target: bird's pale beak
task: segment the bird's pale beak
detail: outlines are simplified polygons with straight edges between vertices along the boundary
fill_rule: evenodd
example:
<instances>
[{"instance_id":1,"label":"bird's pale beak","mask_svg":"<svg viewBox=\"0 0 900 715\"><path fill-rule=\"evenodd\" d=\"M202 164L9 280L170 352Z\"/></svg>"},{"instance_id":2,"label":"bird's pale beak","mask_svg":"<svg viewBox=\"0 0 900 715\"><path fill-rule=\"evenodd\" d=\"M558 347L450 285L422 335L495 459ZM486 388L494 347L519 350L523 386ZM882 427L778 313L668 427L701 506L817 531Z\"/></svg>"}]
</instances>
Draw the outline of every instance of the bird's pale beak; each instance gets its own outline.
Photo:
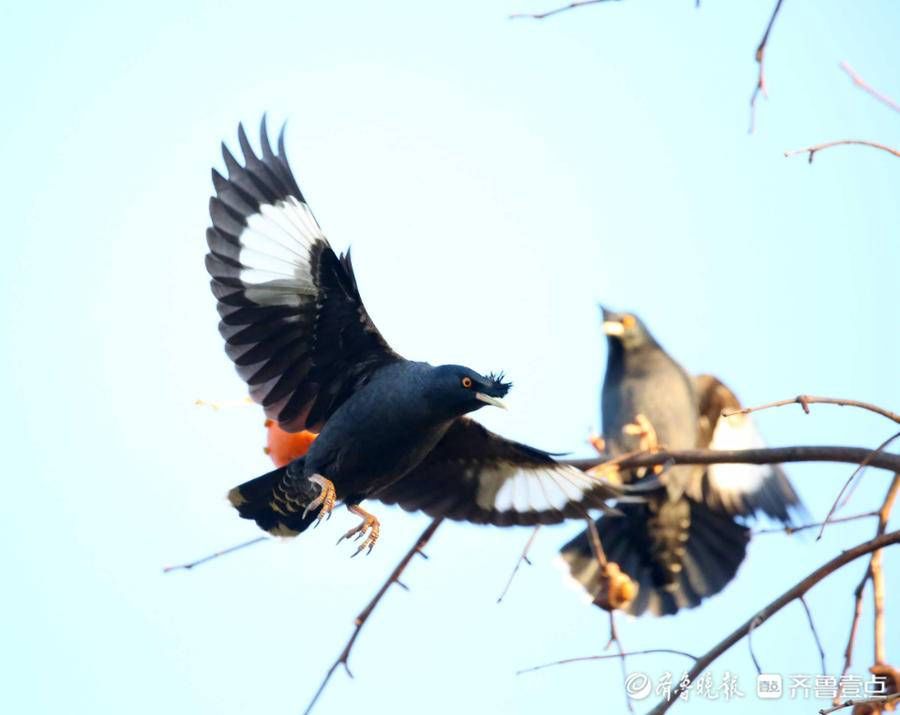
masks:
<instances>
[{"instance_id":1,"label":"bird's pale beak","mask_svg":"<svg viewBox=\"0 0 900 715\"><path fill-rule=\"evenodd\" d=\"M507 409L506 405L499 399L486 394L481 392L476 392L475 395L476 399L485 403L491 405L498 407L502 409Z\"/></svg>"},{"instance_id":2,"label":"bird's pale beak","mask_svg":"<svg viewBox=\"0 0 900 715\"><path fill-rule=\"evenodd\" d=\"M602 324L602 328L604 333L609 336L622 336L624 333L624 325L618 321L605 320Z\"/></svg>"}]
</instances>

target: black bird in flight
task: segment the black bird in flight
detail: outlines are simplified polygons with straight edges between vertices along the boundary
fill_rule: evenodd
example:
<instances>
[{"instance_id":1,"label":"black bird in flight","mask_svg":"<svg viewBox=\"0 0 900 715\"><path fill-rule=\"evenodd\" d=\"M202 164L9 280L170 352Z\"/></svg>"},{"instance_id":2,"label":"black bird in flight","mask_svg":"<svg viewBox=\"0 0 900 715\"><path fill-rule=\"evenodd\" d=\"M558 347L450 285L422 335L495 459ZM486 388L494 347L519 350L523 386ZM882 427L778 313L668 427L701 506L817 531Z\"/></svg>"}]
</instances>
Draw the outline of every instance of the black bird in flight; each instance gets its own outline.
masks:
<instances>
[{"instance_id":1,"label":"black bird in flight","mask_svg":"<svg viewBox=\"0 0 900 715\"><path fill-rule=\"evenodd\" d=\"M498 376L484 376L459 364L438 366L406 360L392 350L371 321L359 294L349 254L336 256L306 202L286 160L282 128L277 153L272 151L263 117L260 156L255 154L241 125L238 130L243 166L222 146L227 178L212 170L215 195L211 197L206 264L221 319L219 327L230 358L267 415L288 431L312 430L320 433L304 457L230 490L229 499L240 514L274 535L293 536L330 513L338 499L363 521L344 535L365 538L356 553L375 544L380 530L378 519L359 506L370 497L435 516L501 526L554 523L583 514L586 508L608 509L603 502L621 493L605 481L555 461L549 453L497 436L464 415L487 405L500 406L511 385Z\"/></svg>"},{"instance_id":2,"label":"black bird in flight","mask_svg":"<svg viewBox=\"0 0 900 715\"><path fill-rule=\"evenodd\" d=\"M790 525L792 510L803 510L798 497L783 471L778 466L725 464L707 467L684 465L672 467L659 478L665 486L647 494L644 504L622 504L623 519L598 518L596 524L605 554L639 585L638 595L626 609L631 613L673 614L681 608L697 606L703 599L719 592L734 576L745 555L750 530L735 519L761 513ZM601 395L603 432L608 453L613 457L648 447L738 449L764 446L748 415L721 416L724 408L741 408L736 396L719 380L709 375L691 376L667 354L637 317L603 309L603 327L608 339L608 361ZM594 597L601 577L586 531L568 543L560 550L572 576ZM643 471L621 473L625 484L641 479Z\"/></svg>"}]
</instances>

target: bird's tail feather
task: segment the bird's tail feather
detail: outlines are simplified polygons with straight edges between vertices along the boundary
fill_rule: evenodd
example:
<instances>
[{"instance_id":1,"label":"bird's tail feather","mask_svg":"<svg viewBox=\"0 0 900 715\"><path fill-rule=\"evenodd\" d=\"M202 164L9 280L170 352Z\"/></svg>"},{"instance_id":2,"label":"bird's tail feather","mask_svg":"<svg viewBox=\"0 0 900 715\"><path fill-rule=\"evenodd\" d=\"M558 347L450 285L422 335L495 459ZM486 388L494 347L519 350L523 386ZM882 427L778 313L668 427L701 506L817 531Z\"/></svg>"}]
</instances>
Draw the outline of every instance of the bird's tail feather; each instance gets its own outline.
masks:
<instances>
[{"instance_id":1,"label":"bird's tail feather","mask_svg":"<svg viewBox=\"0 0 900 715\"><path fill-rule=\"evenodd\" d=\"M308 494L300 491L295 480L288 473L288 467L280 467L272 471L231 489L228 494L229 501L238 511L242 518L254 520L259 527L275 536L296 536L307 528L317 518L315 509L304 517L304 509L311 499ZM291 464L293 469L302 468L301 459Z\"/></svg>"},{"instance_id":2,"label":"bird's tail feather","mask_svg":"<svg viewBox=\"0 0 900 715\"><path fill-rule=\"evenodd\" d=\"M662 500L655 504L621 504L622 517L600 517L596 524L606 556L639 584L638 595L625 609L634 615L649 611L657 615L672 614L683 608L694 608L705 598L721 591L732 579L745 556L750 531L729 517L692 500L683 499L676 501ZM560 550L572 577L594 597L599 586L599 567L593 554L586 530L574 538Z\"/></svg>"}]
</instances>

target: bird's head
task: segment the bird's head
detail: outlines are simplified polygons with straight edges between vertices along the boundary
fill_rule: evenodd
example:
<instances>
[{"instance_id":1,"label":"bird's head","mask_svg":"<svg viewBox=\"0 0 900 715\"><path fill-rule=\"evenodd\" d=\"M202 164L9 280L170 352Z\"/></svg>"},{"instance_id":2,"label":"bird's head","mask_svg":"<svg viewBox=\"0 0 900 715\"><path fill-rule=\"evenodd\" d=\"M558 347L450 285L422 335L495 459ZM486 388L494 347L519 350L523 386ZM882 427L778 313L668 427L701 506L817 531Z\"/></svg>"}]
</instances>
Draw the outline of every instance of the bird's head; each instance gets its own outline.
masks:
<instances>
[{"instance_id":1,"label":"bird's head","mask_svg":"<svg viewBox=\"0 0 900 715\"><path fill-rule=\"evenodd\" d=\"M504 397L511 387L511 383L503 381L503 373L484 376L466 367L458 365L444 365L435 368L431 371L426 391L428 397L434 405L452 415L459 415L474 411L486 405L491 405L506 409L500 398Z\"/></svg>"},{"instance_id":2,"label":"bird's head","mask_svg":"<svg viewBox=\"0 0 900 715\"><path fill-rule=\"evenodd\" d=\"M617 344L626 350L632 350L646 346L656 345L656 341L639 318L632 313L618 313L600 305L603 318L602 328L611 345Z\"/></svg>"}]
</instances>

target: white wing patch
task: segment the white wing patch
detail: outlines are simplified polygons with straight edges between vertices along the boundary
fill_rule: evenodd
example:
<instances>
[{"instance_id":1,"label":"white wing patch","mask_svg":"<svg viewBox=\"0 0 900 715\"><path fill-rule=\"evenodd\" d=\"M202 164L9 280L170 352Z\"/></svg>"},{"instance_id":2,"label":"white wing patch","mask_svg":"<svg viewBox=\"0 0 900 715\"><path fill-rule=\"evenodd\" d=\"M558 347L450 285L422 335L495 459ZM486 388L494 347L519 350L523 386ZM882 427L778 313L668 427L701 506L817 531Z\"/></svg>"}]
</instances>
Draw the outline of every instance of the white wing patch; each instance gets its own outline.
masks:
<instances>
[{"instance_id":1,"label":"white wing patch","mask_svg":"<svg viewBox=\"0 0 900 715\"><path fill-rule=\"evenodd\" d=\"M708 471L711 486L722 495L723 500L727 503L729 493L748 494L758 491L772 474L772 468L767 465L735 464L717 464L711 466ZM730 417L720 417L716 424L710 445L710 449L723 450L739 450L765 447L765 443L751 419L744 415L735 415Z\"/></svg>"},{"instance_id":2,"label":"white wing patch","mask_svg":"<svg viewBox=\"0 0 900 715\"><path fill-rule=\"evenodd\" d=\"M261 205L259 212L248 217L246 226L239 235L240 252L238 259L243 267L240 273L240 280L246 287L246 297L260 305L279 305L296 306L305 301L304 296L314 297L316 292L311 269L311 253L314 245L327 240L307 205L294 197L290 196L273 204Z\"/></svg>"},{"instance_id":3,"label":"white wing patch","mask_svg":"<svg viewBox=\"0 0 900 715\"><path fill-rule=\"evenodd\" d=\"M562 511L567 504L583 501L586 494L598 485L598 480L576 468L561 464L526 468L516 465L505 464L479 471L476 499L478 506L487 511L507 512L512 511L519 513L553 511Z\"/></svg>"}]
</instances>

